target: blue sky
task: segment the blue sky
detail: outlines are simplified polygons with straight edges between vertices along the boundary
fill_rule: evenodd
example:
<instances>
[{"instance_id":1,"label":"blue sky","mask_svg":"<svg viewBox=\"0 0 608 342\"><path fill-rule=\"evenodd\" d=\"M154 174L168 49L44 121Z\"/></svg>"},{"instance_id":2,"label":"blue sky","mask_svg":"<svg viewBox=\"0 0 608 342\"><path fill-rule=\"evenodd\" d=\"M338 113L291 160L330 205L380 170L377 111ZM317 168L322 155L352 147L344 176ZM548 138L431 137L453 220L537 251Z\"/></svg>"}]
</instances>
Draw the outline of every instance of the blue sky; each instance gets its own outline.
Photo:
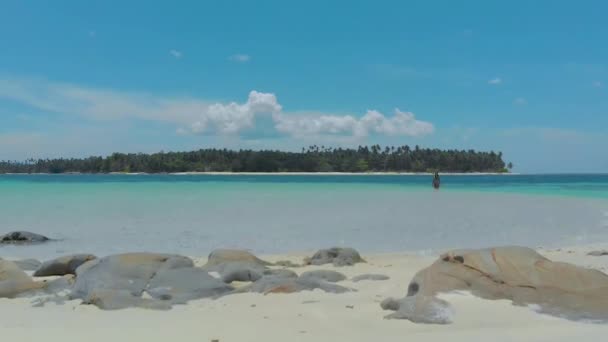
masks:
<instances>
[{"instance_id":1,"label":"blue sky","mask_svg":"<svg viewBox=\"0 0 608 342\"><path fill-rule=\"evenodd\" d=\"M197 149L206 147L299 149L309 145L356 146L360 144L400 145L405 144L444 148L499 150L522 172L608 172L608 24L605 18L608 8L606 1L359 1L182 1L178 3L141 1L6 1L0 12L0 159L108 154L115 151L144 152Z\"/></svg>"}]
</instances>

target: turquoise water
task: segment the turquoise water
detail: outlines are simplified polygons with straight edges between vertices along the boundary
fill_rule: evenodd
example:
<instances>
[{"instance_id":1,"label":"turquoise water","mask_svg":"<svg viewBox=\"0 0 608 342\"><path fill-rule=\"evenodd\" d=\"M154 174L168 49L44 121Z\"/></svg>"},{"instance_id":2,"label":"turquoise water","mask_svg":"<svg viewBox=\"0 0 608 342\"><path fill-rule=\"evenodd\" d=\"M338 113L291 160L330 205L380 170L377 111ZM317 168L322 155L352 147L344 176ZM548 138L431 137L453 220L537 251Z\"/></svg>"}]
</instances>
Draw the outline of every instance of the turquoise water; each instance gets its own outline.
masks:
<instances>
[{"instance_id":1,"label":"turquoise water","mask_svg":"<svg viewBox=\"0 0 608 342\"><path fill-rule=\"evenodd\" d=\"M262 254L309 250L336 245L349 245L367 252L410 251L437 251L445 249L511 244L534 246L553 246L608 241L608 175L519 175L497 176L443 176L441 191L433 191L430 176L387 176L211 175L0 175L0 232L15 230L31 230L59 240L45 245L26 247L0 247L0 256L44 258L64 253L91 252L101 255L130 251L151 251L179 253L189 255L206 255L212 248L225 247L247 248Z\"/></svg>"}]
</instances>

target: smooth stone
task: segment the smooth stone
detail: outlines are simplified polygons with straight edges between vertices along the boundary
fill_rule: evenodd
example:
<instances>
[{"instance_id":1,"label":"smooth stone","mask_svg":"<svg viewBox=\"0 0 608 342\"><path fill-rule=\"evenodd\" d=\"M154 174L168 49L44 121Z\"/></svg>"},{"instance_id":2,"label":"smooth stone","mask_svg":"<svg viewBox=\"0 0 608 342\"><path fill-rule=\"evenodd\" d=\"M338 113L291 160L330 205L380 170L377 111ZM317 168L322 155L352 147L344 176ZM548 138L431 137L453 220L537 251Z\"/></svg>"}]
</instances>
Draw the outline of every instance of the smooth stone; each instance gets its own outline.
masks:
<instances>
[{"instance_id":1,"label":"smooth stone","mask_svg":"<svg viewBox=\"0 0 608 342\"><path fill-rule=\"evenodd\" d=\"M78 254L74 255L70 255L61 257L51 260L44 262L36 271L33 275L36 277L57 276L61 276L69 274L75 274L78 267L87 262L96 259L97 257L93 255L89 254Z\"/></svg>"},{"instance_id":2,"label":"smooth stone","mask_svg":"<svg viewBox=\"0 0 608 342\"><path fill-rule=\"evenodd\" d=\"M381 303L381 307L385 310L391 310L396 312L384 317L388 319L406 319L415 323L436 324L447 324L452 323L453 315L453 311L448 302L434 297L420 295L407 297L399 300L391 298L387 299Z\"/></svg>"},{"instance_id":3,"label":"smooth stone","mask_svg":"<svg viewBox=\"0 0 608 342\"><path fill-rule=\"evenodd\" d=\"M203 298L214 297L225 294L233 290L232 287L213 277L201 268L192 268L165 269L158 271L150 281L146 292L153 298L161 300L167 300L174 304L184 304L191 300Z\"/></svg>"},{"instance_id":4,"label":"smooth stone","mask_svg":"<svg viewBox=\"0 0 608 342\"><path fill-rule=\"evenodd\" d=\"M336 247L328 249L323 249L318 251L310 258L306 258L304 261L305 264L312 265L317 265L332 264L339 267L342 266L351 266L357 263L365 262L361 257L359 253L355 249L349 248L343 248Z\"/></svg>"},{"instance_id":5,"label":"smooth stone","mask_svg":"<svg viewBox=\"0 0 608 342\"><path fill-rule=\"evenodd\" d=\"M259 279L263 276L263 272L265 271L265 267L260 265L254 264L247 262L228 262L230 263L221 264L214 267L220 275L223 282L227 283L231 283L235 281L244 282L251 282L255 281Z\"/></svg>"},{"instance_id":6,"label":"smooth stone","mask_svg":"<svg viewBox=\"0 0 608 342\"><path fill-rule=\"evenodd\" d=\"M608 275L598 270L585 268L562 262L554 262L542 256L530 248L512 246L473 250L456 250L444 254L433 264L417 273L409 284L408 296L420 295L433 297L440 293L462 290L468 291L479 297L489 299L507 299L518 305L528 305L535 304L540 307L539 311L566 318L573 319L608 321Z\"/></svg>"},{"instance_id":7,"label":"smooth stone","mask_svg":"<svg viewBox=\"0 0 608 342\"><path fill-rule=\"evenodd\" d=\"M148 284L157 273L164 270L194 267L192 260L183 256L164 254L142 253L130 253L128 254L114 255L86 262L76 270L76 282L71 294L71 298L80 298L85 303L92 303L101 308L115 309L133 306L156 308L156 304L153 304L141 297ZM125 304L120 303L120 299L125 299ZM129 298L127 294L133 297Z\"/></svg>"},{"instance_id":8,"label":"smooth stone","mask_svg":"<svg viewBox=\"0 0 608 342\"><path fill-rule=\"evenodd\" d=\"M8 260L0 260L0 298L14 298L24 293L37 290L42 289L47 285L41 282L36 282L15 263Z\"/></svg>"},{"instance_id":9,"label":"smooth stone","mask_svg":"<svg viewBox=\"0 0 608 342\"><path fill-rule=\"evenodd\" d=\"M587 255L592 256L604 256L608 255L608 250L595 250L597 251L592 251L587 254Z\"/></svg>"},{"instance_id":10,"label":"smooth stone","mask_svg":"<svg viewBox=\"0 0 608 342\"><path fill-rule=\"evenodd\" d=\"M14 231L1 236L0 237L0 244L15 244L19 245L24 244L33 244L46 242L50 240L48 237L38 234L26 231Z\"/></svg>"},{"instance_id":11,"label":"smooth stone","mask_svg":"<svg viewBox=\"0 0 608 342\"><path fill-rule=\"evenodd\" d=\"M217 271L217 269L222 267L224 264L237 262L242 263L246 263L263 267L273 265L270 263L265 261L258 258L250 252L244 250L232 249L216 249L209 254L207 263L202 267L210 271Z\"/></svg>"},{"instance_id":12,"label":"smooth stone","mask_svg":"<svg viewBox=\"0 0 608 342\"><path fill-rule=\"evenodd\" d=\"M352 278L351 281L355 282L366 281L366 280L371 281L380 281L389 280L390 278L389 276L381 274L361 274L363 275L359 275Z\"/></svg>"},{"instance_id":13,"label":"smooth stone","mask_svg":"<svg viewBox=\"0 0 608 342\"><path fill-rule=\"evenodd\" d=\"M348 279L345 275L339 272L330 270L315 270L311 271L307 271L301 274L299 278L314 278L334 283Z\"/></svg>"}]
</instances>

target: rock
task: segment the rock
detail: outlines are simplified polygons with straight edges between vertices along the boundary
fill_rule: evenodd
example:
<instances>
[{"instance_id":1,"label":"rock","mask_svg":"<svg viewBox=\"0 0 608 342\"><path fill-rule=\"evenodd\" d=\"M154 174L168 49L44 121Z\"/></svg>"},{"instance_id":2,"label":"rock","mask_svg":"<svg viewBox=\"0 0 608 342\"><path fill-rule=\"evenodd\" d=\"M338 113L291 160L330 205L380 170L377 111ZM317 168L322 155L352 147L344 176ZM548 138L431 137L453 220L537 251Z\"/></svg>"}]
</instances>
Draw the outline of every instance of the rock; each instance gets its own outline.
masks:
<instances>
[{"instance_id":1,"label":"rock","mask_svg":"<svg viewBox=\"0 0 608 342\"><path fill-rule=\"evenodd\" d=\"M46 242L50 240L48 237L41 235L25 231L14 231L16 232L11 232L4 235L0 236L0 244L15 244L19 245L26 244L33 244Z\"/></svg>"},{"instance_id":2,"label":"rock","mask_svg":"<svg viewBox=\"0 0 608 342\"><path fill-rule=\"evenodd\" d=\"M224 249L218 249L210 253L208 261L202 268L209 272L218 272L223 281L230 284L234 281L239 281L243 282L250 281L255 281L261 278L264 272L271 263L261 260L249 252L244 250Z\"/></svg>"},{"instance_id":3,"label":"rock","mask_svg":"<svg viewBox=\"0 0 608 342\"><path fill-rule=\"evenodd\" d=\"M364 275L359 275L352 278L351 280L354 282L358 282L366 280L375 281L380 281L389 280L390 278L389 276L381 274L362 274Z\"/></svg>"},{"instance_id":4,"label":"rock","mask_svg":"<svg viewBox=\"0 0 608 342\"><path fill-rule=\"evenodd\" d=\"M231 283L234 281L247 282L251 282L256 281L262 277L265 270L266 270L264 266L249 263L239 262L228 262L230 263L221 264L216 267L217 271L220 275L222 280L226 283Z\"/></svg>"},{"instance_id":5,"label":"rock","mask_svg":"<svg viewBox=\"0 0 608 342\"><path fill-rule=\"evenodd\" d=\"M447 324L452 323L453 311L449 304L445 301L431 296L418 295L404 298L400 300L396 300L391 298L387 299L381 303L381 307L385 310L391 310L396 312L384 317L388 319L406 319L415 323L438 324Z\"/></svg>"},{"instance_id":6,"label":"rock","mask_svg":"<svg viewBox=\"0 0 608 342\"><path fill-rule=\"evenodd\" d=\"M592 251L587 254L587 255L592 256L603 256L608 255L608 250L595 250L597 251Z\"/></svg>"},{"instance_id":7,"label":"rock","mask_svg":"<svg viewBox=\"0 0 608 342\"><path fill-rule=\"evenodd\" d=\"M298 278L298 274L293 271L286 269L268 269L263 272L263 276L273 276L283 278Z\"/></svg>"},{"instance_id":8,"label":"rock","mask_svg":"<svg viewBox=\"0 0 608 342\"><path fill-rule=\"evenodd\" d=\"M170 306L170 302L157 303L156 299L142 298L142 294L155 275L167 270L186 268L193 268L193 263L191 259L177 255L142 253L131 253L110 256L86 262L76 270L76 282L71 294L71 298L80 298L85 303L94 304L103 309L120 309L128 307L139 307L157 309L164 309ZM176 278L174 284L179 287L183 284Z\"/></svg>"},{"instance_id":9,"label":"rock","mask_svg":"<svg viewBox=\"0 0 608 342\"><path fill-rule=\"evenodd\" d=\"M41 262L35 259L25 259L21 260L13 260L14 263L20 268L25 271L34 271L40 267L41 263Z\"/></svg>"},{"instance_id":10,"label":"rock","mask_svg":"<svg viewBox=\"0 0 608 342\"><path fill-rule=\"evenodd\" d=\"M37 290L42 289L46 286L45 283L40 283L33 281L31 277L24 272L18 265L11 261L5 260L0 260L0 298L14 298L24 293Z\"/></svg>"},{"instance_id":11,"label":"rock","mask_svg":"<svg viewBox=\"0 0 608 342\"><path fill-rule=\"evenodd\" d=\"M408 286L408 296L426 296L433 297L439 293L460 290L470 291L474 295L488 299L507 299L518 305L536 304L543 312L571 319L582 319L608 321L608 275L598 271L560 262L554 262L542 256L532 249L521 247L498 247L488 249L451 251L443 255L429 267L418 272Z\"/></svg>"},{"instance_id":12,"label":"rock","mask_svg":"<svg viewBox=\"0 0 608 342\"><path fill-rule=\"evenodd\" d=\"M303 263L310 265L322 265L331 263L335 266L349 266L353 265L357 263L365 262L357 251L351 248L343 248L335 247L328 249L323 249L318 251L310 258L305 259Z\"/></svg>"},{"instance_id":13,"label":"rock","mask_svg":"<svg viewBox=\"0 0 608 342\"><path fill-rule=\"evenodd\" d=\"M237 290L237 292L251 292L268 294L271 293L292 293L320 289L326 292L333 293L341 293L350 292L355 290L330 283L313 277L297 278L289 278L277 276L265 276L250 285Z\"/></svg>"},{"instance_id":14,"label":"rock","mask_svg":"<svg viewBox=\"0 0 608 342\"><path fill-rule=\"evenodd\" d=\"M217 271L214 268L220 267L225 264L237 262L251 264L251 265L264 266L262 267L273 265L270 263L262 260L258 258L250 252L244 250L228 249L218 249L211 252L208 258L207 264L202 267L210 271Z\"/></svg>"},{"instance_id":15,"label":"rock","mask_svg":"<svg viewBox=\"0 0 608 342\"><path fill-rule=\"evenodd\" d=\"M65 256L44 262L36 271L33 275L36 277L57 276L61 276L69 274L75 274L77 268L86 262L96 259L96 256L89 254L78 254L72 255Z\"/></svg>"},{"instance_id":16,"label":"rock","mask_svg":"<svg viewBox=\"0 0 608 342\"><path fill-rule=\"evenodd\" d=\"M343 274L335 271L329 270L316 270L312 271L308 271L301 274L299 278L314 278L322 280L333 283L345 280L347 277Z\"/></svg>"},{"instance_id":17,"label":"rock","mask_svg":"<svg viewBox=\"0 0 608 342\"><path fill-rule=\"evenodd\" d=\"M224 294L233 290L231 286L227 285L223 282L211 276L201 268L187 267L189 268L163 269L158 271L150 281L146 291L152 298L163 300L167 300L174 304L184 304L191 300L202 298L215 297Z\"/></svg>"}]
</instances>

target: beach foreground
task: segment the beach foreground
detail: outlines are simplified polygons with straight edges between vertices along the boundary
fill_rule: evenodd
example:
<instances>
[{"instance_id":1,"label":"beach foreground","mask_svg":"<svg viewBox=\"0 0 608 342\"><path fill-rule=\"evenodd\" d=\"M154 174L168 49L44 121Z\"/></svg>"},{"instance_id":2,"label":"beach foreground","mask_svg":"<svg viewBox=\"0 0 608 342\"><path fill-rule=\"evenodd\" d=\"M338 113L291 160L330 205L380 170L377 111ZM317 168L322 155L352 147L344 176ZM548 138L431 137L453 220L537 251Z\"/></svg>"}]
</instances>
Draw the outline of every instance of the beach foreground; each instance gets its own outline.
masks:
<instances>
[{"instance_id":1,"label":"beach foreground","mask_svg":"<svg viewBox=\"0 0 608 342\"><path fill-rule=\"evenodd\" d=\"M62 304L47 303L42 307L34 307L37 298L0 299L0 328L4 339L14 341L154 341L292 341L392 341L398 340L455 341L490 339L494 341L571 341L576 338L601 340L608 335L608 325L573 321L537 313L531 307L518 307L505 300L484 300L467 293L452 293L439 296L451 304L454 310L453 323L446 325L416 324L406 320L390 320L383 318L392 312L382 310L380 302L389 297L402 298L407 292L409 283L415 273L431 264L438 256L419 256L404 253L390 254L363 255L367 262L345 267L329 265L291 268L298 273L320 269L337 270L349 278L339 284L358 291L341 294L326 293L318 290L286 294L274 293L265 295L253 293L234 294L216 299L194 300L185 305L177 305L167 312L142 309L129 309L114 311L103 311L92 305L81 305L79 300L68 301ZM588 252L607 246L585 246L552 250L538 249L539 253L555 261L563 261L605 272L608 267L608 256L588 256ZM289 260L298 264L307 253L264 256L267 261ZM351 282L351 277L370 273L388 275L388 280ZM206 264L206 258L194 258L196 266Z\"/></svg>"}]
</instances>

